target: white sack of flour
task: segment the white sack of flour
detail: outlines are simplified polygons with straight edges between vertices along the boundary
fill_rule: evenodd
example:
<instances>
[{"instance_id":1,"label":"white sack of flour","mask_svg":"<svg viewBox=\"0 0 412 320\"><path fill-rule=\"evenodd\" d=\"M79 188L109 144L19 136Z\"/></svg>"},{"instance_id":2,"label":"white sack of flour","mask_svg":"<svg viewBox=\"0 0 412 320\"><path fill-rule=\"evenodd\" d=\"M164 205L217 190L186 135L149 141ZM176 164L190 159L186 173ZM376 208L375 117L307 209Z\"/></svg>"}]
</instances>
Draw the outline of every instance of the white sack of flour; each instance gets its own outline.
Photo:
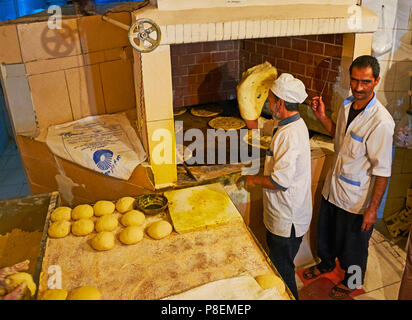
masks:
<instances>
[{"instance_id":1,"label":"white sack of flour","mask_svg":"<svg viewBox=\"0 0 412 320\"><path fill-rule=\"evenodd\" d=\"M125 114L91 116L75 121L59 125L49 127L46 142L51 151L56 155L62 158L103 174L124 180L128 180L136 167L141 163L146 160L146 154L140 141Z\"/></svg>"}]
</instances>

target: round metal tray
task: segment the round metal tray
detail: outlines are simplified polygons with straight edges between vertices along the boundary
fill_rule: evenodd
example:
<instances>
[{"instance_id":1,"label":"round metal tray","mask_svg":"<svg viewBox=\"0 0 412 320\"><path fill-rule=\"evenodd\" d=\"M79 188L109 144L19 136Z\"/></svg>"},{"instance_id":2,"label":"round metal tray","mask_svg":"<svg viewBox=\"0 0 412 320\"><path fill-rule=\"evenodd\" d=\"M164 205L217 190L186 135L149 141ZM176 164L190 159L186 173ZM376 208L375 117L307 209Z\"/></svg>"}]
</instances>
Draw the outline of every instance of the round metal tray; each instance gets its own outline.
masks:
<instances>
[{"instance_id":1,"label":"round metal tray","mask_svg":"<svg viewBox=\"0 0 412 320\"><path fill-rule=\"evenodd\" d=\"M138 209L149 215L154 215L159 213L163 211L167 208L168 202L167 198L163 195L161 194L146 194L139 196L136 201L136 202Z\"/></svg>"}]
</instances>

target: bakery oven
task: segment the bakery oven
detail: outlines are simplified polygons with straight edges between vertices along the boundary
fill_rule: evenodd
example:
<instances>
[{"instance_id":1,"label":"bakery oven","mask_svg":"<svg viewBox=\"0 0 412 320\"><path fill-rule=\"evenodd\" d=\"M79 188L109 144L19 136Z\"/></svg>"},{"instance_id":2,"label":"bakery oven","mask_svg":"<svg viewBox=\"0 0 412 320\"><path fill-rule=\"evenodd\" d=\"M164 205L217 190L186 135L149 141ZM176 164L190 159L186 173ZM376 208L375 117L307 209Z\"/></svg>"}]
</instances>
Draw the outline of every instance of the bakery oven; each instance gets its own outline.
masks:
<instances>
[{"instance_id":1,"label":"bakery oven","mask_svg":"<svg viewBox=\"0 0 412 320\"><path fill-rule=\"evenodd\" d=\"M308 106L311 97L321 94L332 115L349 93L348 67L355 56L370 53L372 34L377 28L378 19L373 12L360 6L353 0L331 1L324 0L303 2L295 0L274 1L266 0L224 1L212 0L206 1L158 0L133 13L133 19L149 19L157 24L160 30L159 45L152 51L145 53L134 50L138 128L152 167L156 188L162 188L177 184L196 183L240 170L248 161L242 161L241 152L246 145L248 151L243 160L261 159L266 151L262 147L241 143L246 127L242 128L238 105L236 88L244 72L254 66L267 62L277 69L278 75L287 72L302 80L308 93L308 99L301 106L301 114L311 130L322 132L322 128L316 121ZM209 135L212 128L223 118L223 124L238 130L226 131L220 143L218 138ZM270 112L264 107L261 116L271 118ZM219 145L223 140L227 146L222 155ZM232 142L238 146L236 152L229 146ZM181 165L181 156L187 161Z\"/></svg>"}]
</instances>

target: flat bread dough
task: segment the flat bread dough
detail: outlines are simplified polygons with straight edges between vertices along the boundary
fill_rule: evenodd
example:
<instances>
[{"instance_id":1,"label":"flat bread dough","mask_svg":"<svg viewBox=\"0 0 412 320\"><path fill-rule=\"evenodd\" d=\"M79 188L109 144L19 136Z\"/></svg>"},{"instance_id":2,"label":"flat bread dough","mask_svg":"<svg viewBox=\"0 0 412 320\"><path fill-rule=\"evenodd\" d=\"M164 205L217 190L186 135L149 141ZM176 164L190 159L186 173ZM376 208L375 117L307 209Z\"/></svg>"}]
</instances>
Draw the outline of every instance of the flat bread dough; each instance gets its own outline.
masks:
<instances>
[{"instance_id":1,"label":"flat bread dough","mask_svg":"<svg viewBox=\"0 0 412 320\"><path fill-rule=\"evenodd\" d=\"M209 126L215 129L232 130L237 130L242 128L246 125L244 121L242 119L235 117L218 117L214 118L208 122Z\"/></svg>"},{"instance_id":2,"label":"flat bread dough","mask_svg":"<svg viewBox=\"0 0 412 320\"><path fill-rule=\"evenodd\" d=\"M174 108L173 111L174 116L179 116L183 114L187 111L187 108L185 107L181 107L179 108Z\"/></svg>"},{"instance_id":3,"label":"flat bread dough","mask_svg":"<svg viewBox=\"0 0 412 320\"><path fill-rule=\"evenodd\" d=\"M243 135L243 141L254 147L258 147L265 150L269 149L272 140L272 136L267 136L260 134L262 133L258 134L255 130L249 130L247 135Z\"/></svg>"},{"instance_id":4,"label":"flat bread dough","mask_svg":"<svg viewBox=\"0 0 412 320\"><path fill-rule=\"evenodd\" d=\"M200 117L210 117L215 116L223 112L223 108L217 105L204 105L206 106L202 106L191 108L191 110L190 111L192 115Z\"/></svg>"}]
</instances>

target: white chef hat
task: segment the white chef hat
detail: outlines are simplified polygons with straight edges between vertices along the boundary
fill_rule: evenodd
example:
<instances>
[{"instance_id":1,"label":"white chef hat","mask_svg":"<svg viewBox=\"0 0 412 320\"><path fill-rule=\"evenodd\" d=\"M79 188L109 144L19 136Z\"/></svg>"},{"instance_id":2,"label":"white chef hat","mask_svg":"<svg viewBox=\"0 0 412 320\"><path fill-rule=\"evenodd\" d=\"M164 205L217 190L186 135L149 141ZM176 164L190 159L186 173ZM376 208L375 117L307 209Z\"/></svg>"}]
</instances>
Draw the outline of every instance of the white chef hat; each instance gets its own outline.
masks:
<instances>
[{"instance_id":1,"label":"white chef hat","mask_svg":"<svg viewBox=\"0 0 412 320\"><path fill-rule=\"evenodd\" d=\"M274 82L270 90L278 97L288 102L293 103L303 103L308 96L305 90L305 87L302 81L296 78L292 75L288 73L282 73Z\"/></svg>"}]
</instances>

